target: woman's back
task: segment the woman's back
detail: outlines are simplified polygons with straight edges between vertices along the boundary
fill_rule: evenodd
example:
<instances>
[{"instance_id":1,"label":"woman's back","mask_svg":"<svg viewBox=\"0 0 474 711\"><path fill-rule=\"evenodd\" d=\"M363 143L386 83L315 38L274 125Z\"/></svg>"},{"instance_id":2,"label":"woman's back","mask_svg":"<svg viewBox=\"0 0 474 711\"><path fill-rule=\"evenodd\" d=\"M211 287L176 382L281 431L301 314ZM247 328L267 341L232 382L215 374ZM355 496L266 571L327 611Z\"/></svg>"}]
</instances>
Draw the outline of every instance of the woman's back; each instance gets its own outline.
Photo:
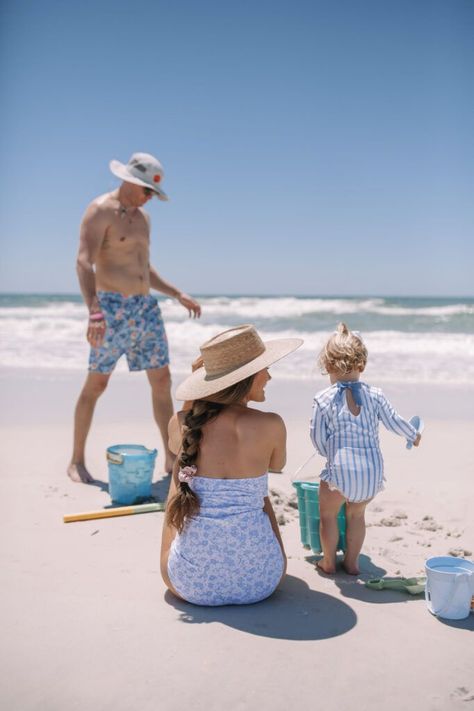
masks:
<instances>
[{"instance_id":1,"label":"woman's back","mask_svg":"<svg viewBox=\"0 0 474 711\"><path fill-rule=\"evenodd\" d=\"M239 405L225 407L216 417L205 424L201 430L202 435L199 445L199 452L195 464L197 468L197 476L224 479L241 479L261 476L270 469L281 469L285 463L285 427L281 418L276 414L263 412ZM186 411L178 413L180 428L182 430Z\"/></svg>"}]
</instances>

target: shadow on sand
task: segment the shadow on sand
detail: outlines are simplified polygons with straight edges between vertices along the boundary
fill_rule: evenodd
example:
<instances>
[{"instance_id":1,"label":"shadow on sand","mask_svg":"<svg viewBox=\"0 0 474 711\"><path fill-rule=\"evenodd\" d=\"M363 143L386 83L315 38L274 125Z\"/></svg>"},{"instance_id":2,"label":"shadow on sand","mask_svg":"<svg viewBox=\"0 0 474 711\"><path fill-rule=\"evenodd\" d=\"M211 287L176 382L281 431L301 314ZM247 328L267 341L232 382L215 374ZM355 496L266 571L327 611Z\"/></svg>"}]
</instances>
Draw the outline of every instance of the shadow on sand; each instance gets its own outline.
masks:
<instances>
[{"instance_id":1,"label":"shadow on sand","mask_svg":"<svg viewBox=\"0 0 474 711\"><path fill-rule=\"evenodd\" d=\"M472 611L467 618L459 620L452 620L441 618L440 617L436 618L439 622L447 626L457 629L462 629L470 631L474 631L474 614Z\"/></svg>"},{"instance_id":2,"label":"shadow on sand","mask_svg":"<svg viewBox=\"0 0 474 711\"><path fill-rule=\"evenodd\" d=\"M169 488L171 480L171 475L166 473L162 477L162 478L152 484L152 498L156 501L165 502L168 495Z\"/></svg>"},{"instance_id":3,"label":"shadow on sand","mask_svg":"<svg viewBox=\"0 0 474 711\"><path fill-rule=\"evenodd\" d=\"M170 474L164 474L162 478L152 484L151 492L151 496L147 498L146 502L163 502L166 501L170 484ZM99 479L95 479L87 485L95 487L105 493L109 493L109 483ZM142 503L145 503L144 499Z\"/></svg>"},{"instance_id":4,"label":"shadow on sand","mask_svg":"<svg viewBox=\"0 0 474 711\"><path fill-rule=\"evenodd\" d=\"M212 623L217 622L250 634L277 639L300 640L323 640L341 635L352 629L357 624L357 616L351 607L333 596L310 589L304 581L288 574L284 581L275 593L265 601L250 605L238 605L214 607L201 607L179 600L168 591L165 596L166 601L180 612L180 621L190 624Z\"/></svg>"},{"instance_id":5,"label":"shadow on sand","mask_svg":"<svg viewBox=\"0 0 474 711\"><path fill-rule=\"evenodd\" d=\"M424 600L424 595L411 595L407 593L386 589L380 591L370 589L365 586L365 582L371 579L384 577L387 571L383 568L374 564L368 556L362 554L359 559L361 572L358 576L349 575L340 567L333 579L335 583L344 597L370 603L380 604L395 603L402 603ZM306 561L314 566L321 557L317 555L304 557Z\"/></svg>"}]
</instances>

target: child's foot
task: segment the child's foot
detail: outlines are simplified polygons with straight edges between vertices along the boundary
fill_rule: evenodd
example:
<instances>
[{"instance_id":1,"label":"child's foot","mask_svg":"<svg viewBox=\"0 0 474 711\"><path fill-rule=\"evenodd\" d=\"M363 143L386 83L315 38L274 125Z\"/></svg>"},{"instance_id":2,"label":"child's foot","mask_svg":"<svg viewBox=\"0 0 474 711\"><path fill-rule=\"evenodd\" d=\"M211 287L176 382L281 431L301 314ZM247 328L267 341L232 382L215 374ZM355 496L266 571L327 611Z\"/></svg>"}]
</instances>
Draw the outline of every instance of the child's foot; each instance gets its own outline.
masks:
<instances>
[{"instance_id":1,"label":"child's foot","mask_svg":"<svg viewBox=\"0 0 474 711\"><path fill-rule=\"evenodd\" d=\"M342 561L342 566L345 572L350 575L354 575L355 576L360 574L360 570L357 564L351 564L345 560Z\"/></svg>"},{"instance_id":2,"label":"child's foot","mask_svg":"<svg viewBox=\"0 0 474 711\"><path fill-rule=\"evenodd\" d=\"M324 558L316 562L316 568L319 573L325 575L333 575L336 573L336 569L335 565L327 563Z\"/></svg>"}]
</instances>

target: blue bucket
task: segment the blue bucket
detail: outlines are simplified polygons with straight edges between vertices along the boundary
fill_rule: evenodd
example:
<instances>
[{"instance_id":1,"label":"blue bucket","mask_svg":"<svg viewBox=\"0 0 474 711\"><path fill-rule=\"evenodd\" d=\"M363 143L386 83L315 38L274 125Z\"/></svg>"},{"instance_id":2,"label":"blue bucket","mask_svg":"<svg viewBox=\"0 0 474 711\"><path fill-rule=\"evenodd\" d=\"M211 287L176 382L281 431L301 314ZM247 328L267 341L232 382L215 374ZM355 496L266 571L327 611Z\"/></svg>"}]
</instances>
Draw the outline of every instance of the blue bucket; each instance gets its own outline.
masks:
<instances>
[{"instance_id":1,"label":"blue bucket","mask_svg":"<svg viewBox=\"0 0 474 711\"><path fill-rule=\"evenodd\" d=\"M151 450L142 445L126 444L108 446L106 454L108 464L109 480L109 491L113 504L129 505L151 497L151 489L154 467L157 454L157 449Z\"/></svg>"},{"instance_id":2,"label":"blue bucket","mask_svg":"<svg viewBox=\"0 0 474 711\"><path fill-rule=\"evenodd\" d=\"M312 482L294 481L293 485L297 492L301 542L305 548L311 548L313 553L318 554L322 552L319 530L320 523L319 502L319 483ZM338 550L342 551L346 551L346 525L345 506L342 506L337 518L339 531Z\"/></svg>"}]
</instances>

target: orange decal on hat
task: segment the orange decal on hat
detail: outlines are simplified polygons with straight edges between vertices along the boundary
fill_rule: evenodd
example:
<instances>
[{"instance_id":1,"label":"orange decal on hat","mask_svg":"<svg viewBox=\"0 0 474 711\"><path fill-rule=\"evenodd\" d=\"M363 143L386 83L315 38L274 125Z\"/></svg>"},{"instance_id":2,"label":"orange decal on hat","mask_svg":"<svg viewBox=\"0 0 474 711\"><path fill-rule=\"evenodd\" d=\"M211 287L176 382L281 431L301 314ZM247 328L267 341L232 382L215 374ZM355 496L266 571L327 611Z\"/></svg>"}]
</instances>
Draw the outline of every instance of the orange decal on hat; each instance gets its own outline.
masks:
<instances>
[{"instance_id":1,"label":"orange decal on hat","mask_svg":"<svg viewBox=\"0 0 474 711\"><path fill-rule=\"evenodd\" d=\"M155 183L159 183L161 179L161 175L157 174L155 176L154 174L153 180Z\"/></svg>"}]
</instances>

